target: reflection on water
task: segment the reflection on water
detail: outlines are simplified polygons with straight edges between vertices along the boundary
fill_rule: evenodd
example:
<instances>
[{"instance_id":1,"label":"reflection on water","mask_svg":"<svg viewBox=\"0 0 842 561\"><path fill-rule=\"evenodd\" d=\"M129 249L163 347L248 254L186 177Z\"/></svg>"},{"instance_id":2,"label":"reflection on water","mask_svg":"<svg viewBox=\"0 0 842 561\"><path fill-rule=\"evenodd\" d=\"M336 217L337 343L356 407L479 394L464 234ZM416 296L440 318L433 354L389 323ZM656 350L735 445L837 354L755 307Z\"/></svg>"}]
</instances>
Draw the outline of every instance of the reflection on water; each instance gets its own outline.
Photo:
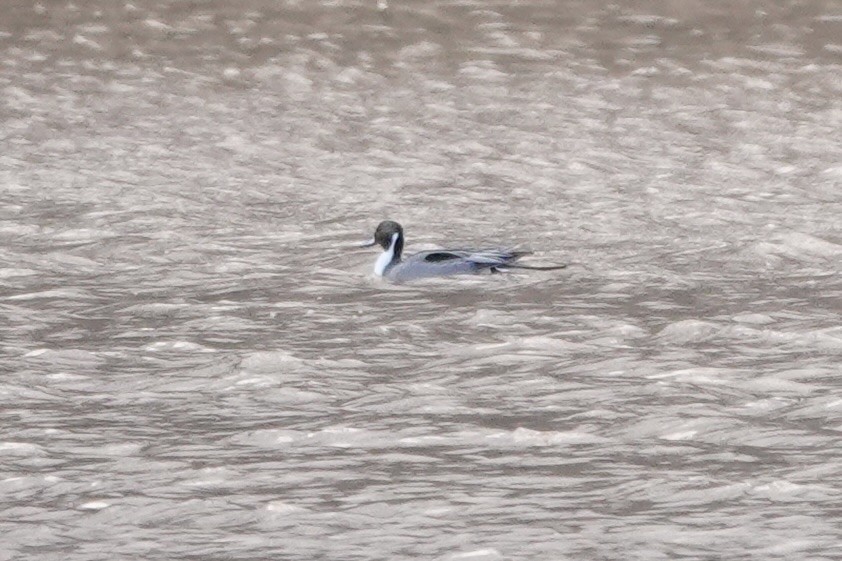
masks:
<instances>
[{"instance_id":1,"label":"reflection on water","mask_svg":"<svg viewBox=\"0 0 842 561\"><path fill-rule=\"evenodd\" d=\"M2 345L0 476L2 558L290 558L575 559L836 558L839 532L842 325L840 154L842 14L835 2L813 1L772 6L719 2L639 3L633 8L594 2L389 2L250 2L14 3L0 14L0 186L0 338ZM387 287L369 276L376 254L350 248L385 217L404 223L410 245L511 243L533 248L541 260L572 264L560 273L515 274Z\"/></svg>"}]
</instances>

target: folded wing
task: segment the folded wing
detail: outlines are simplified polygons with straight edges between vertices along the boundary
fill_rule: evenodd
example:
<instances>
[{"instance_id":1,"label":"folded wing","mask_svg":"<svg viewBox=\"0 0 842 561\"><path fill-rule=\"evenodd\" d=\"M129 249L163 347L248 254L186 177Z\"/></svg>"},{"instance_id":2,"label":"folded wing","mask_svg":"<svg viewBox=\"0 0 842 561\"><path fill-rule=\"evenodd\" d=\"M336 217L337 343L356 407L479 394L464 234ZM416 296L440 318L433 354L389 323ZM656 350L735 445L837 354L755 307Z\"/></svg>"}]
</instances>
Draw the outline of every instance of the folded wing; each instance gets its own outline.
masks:
<instances>
[{"instance_id":1,"label":"folded wing","mask_svg":"<svg viewBox=\"0 0 842 561\"><path fill-rule=\"evenodd\" d=\"M491 267L503 265L513 262L521 257L530 253L526 251L519 251L495 249L486 249L482 250L438 250L424 253L424 261L431 263L442 263L450 261L456 261L469 262L479 266L484 266Z\"/></svg>"}]
</instances>

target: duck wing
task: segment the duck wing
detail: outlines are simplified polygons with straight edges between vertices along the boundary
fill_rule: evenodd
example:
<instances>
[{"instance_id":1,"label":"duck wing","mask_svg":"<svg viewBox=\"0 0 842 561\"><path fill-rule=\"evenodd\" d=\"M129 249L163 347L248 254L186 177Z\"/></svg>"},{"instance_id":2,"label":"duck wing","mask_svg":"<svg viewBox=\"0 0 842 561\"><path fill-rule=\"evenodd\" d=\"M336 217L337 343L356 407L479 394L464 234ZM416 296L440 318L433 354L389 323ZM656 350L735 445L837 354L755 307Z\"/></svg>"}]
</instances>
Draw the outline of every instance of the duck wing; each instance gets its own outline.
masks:
<instances>
[{"instance_id":1,"label":"duck wing","mask_svg":"<svg viewBox=\"0 0 842 561\"><path fill-rule=\"evenodd\" d=\"M390 280L397 282L411 281L424 278L476 273L482 271L489 270L495 272L509 268L542 268L514 264L519 258L531 252L503 249L484 249L480 250L466 249L443 249L424 251L413 254L393 267L388 274Z\"/></svg>"},{"instance_id":2,"label":"duck wing","mask_svg":"<svg viewBox=\"0 0 842 561\"><path fill-rule=\"evenodd\" d=\"M459 261L472 263L481 267L485 266L490 267L498 266L513 262L521 257L530 253L527 251L520 251L497 249L469 250L463 250L456 249L452 250L439 250L424 252L421 254L424 261L430 263L441 263L451 261Z\"/></svg>"}]
</instances>

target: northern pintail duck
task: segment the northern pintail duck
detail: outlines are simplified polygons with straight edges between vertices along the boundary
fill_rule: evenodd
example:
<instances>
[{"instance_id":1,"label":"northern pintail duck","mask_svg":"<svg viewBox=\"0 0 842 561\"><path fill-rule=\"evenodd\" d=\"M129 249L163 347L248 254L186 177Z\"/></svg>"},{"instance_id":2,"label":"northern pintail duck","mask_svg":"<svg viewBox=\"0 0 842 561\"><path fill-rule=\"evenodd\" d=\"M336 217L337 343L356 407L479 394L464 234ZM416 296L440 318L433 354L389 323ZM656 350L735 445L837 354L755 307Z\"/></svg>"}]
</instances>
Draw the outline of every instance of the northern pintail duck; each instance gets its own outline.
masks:
<instances>
[{"instance_id":1,"label":"northern pintail duck","mask_svg":"<svg viewBox=\"0 0 842 561\"><path fill-rule=\"evenodd\" d=\"M449 276L459 274L475 274L485 271L496 272L514 268L540 270L555 270L565 268L567 265L544 266L515 265L516 260L532 252L503 249L486 249L482 250L454 249L424 251L413 254L403 259L404 235L401 225L393 221L383 221L378 226L372 239L362 244L361 247L381 246L384 250L375 263L374 272L377 276L384 277L391 281L402 282L433 277Z\"/></svg>"}]
</instances>

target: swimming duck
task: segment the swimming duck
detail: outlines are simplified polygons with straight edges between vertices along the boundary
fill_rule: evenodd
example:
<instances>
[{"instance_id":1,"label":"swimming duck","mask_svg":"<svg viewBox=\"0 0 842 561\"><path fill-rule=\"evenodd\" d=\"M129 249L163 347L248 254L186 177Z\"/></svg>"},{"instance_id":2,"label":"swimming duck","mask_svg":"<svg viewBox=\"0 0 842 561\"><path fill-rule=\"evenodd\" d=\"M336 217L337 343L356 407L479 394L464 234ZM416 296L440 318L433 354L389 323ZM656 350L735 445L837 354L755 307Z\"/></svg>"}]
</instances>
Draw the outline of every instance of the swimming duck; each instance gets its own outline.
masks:
<instances>
[{"instance_id":1,"label":"swimming duck","mask_svg":"<svg viewBox=\"0 0 842 561\"><path fill-rule=\"evenodd\" d=\"M503 249L485 249L481 250L461 249L448 249L424 251L402 258L404 243L404 234L402 226L396 222L388 220L378 224L372 239L362 244L361 247L381 246L384 250L375 263L374 274L394 282L406 282L425 278L449 276L460 274L473 274L489 271L493 273L513 268L537 270L554 270L563 269L567 265L543 266L533 266L514 264L517 260L532 252Z\"/></svg>"}]
</instances>

